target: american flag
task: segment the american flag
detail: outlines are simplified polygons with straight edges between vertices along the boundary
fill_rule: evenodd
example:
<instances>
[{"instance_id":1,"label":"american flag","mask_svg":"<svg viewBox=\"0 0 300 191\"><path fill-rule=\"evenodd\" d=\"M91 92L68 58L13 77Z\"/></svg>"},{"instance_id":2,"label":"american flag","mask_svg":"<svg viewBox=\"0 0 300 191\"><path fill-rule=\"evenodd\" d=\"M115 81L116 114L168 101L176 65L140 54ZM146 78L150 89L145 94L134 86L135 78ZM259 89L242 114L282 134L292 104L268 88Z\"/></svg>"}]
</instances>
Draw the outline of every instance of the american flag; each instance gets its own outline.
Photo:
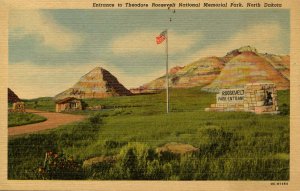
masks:
<instances>
[{"instance_id":1,"label":"american flag","mask_svg":"<svg viewBox=\"0 0 300 191\"><path fill-rule=\"evenodd\" d=\"M167 37L167 31L166 30L162 32L161 32L159 36L156 37L156 43L159 44L163 42Z\"/></svg>"}]
</instances>

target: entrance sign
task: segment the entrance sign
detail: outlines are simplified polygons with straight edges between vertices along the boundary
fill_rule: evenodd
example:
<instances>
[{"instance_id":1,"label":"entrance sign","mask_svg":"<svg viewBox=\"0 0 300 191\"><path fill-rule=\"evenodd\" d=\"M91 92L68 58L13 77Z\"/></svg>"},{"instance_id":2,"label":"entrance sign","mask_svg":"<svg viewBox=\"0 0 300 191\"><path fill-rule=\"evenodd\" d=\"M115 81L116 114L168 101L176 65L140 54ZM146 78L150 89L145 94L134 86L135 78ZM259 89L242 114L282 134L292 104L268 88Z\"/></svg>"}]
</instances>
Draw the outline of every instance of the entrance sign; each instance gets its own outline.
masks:
<instances>
[{"instance_id":1,"label":"entrance sign","mask_svg":"<svg viewBox=\"0 0 300 191\"><path fill-rule=\"evenodd\" d=\"M205 111L242 111L258 113L258 114L265 113L275 114L279 113L278 109L277 98L277 93L275 84L271 83L252 83L250 84L246 84L243 88L227 89L220 89L218 94L216 96L216 104L211 104L211 108L206 108Z\"/></svg>"},{"instance_id":2,"label":"entrance sign","mask_svg":"<svg viewBox=\"0 0 300 191\"><path fill-rule=\"evenodd\" d=\"M217 101L217 103L243 103L244 99L244 88L240 88L242 89L221 89L217 95L216 99Z\"/></svg>"}]
</instances>

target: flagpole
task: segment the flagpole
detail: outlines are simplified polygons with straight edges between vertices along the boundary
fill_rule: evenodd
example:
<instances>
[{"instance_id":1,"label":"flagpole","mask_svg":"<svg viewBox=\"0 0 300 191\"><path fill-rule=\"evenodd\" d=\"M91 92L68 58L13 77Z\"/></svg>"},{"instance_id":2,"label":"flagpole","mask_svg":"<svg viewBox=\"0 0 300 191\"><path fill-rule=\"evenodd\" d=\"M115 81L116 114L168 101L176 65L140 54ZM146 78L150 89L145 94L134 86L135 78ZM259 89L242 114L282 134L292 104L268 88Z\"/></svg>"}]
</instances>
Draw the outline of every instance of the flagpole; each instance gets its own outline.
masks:
<instances>
[{"instance_id":1,"label":"flagpole","mask_svg":"<svg viewBox=\"0 0 300 191\"><path fill-rule=\"evenodd\" d=\"M167 104L166 106L166 110L168 114L169 112L169 83L168 68L168 29L166 29L166 38L167 36L166 41L166 104Z\"/></svg>"}]
</instances>

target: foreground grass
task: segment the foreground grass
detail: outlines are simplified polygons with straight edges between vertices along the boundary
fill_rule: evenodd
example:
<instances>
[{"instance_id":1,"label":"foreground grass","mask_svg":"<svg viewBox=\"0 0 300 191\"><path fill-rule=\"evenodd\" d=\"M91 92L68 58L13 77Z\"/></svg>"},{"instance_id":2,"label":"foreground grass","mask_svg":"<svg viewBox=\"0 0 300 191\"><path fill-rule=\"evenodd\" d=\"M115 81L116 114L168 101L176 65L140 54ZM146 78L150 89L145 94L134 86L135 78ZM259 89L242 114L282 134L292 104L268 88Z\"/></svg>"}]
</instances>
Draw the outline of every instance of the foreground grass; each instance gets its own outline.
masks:
<instances>
[{"instance_id":1,"label":"foreground grass","mask_svg":"<svg viewBox=\"0 0 300 191\"><path fill-rule=\"evenodd\" d=\"M283 115L259 115L241 112L205 112L204 108L215 102L215 95L200 91L200 87L182 90L171 89L171 113L165 114L165 92L153 95L144 95L125 97L115 97L104 99L89 99L84 101L90 106L103 105L107 109L100 111L85 111L84 114L91 115L89 119L83 122L68 125L49 131L38 134L23 136L9 140L9 179L38 179L36 170L43 162L46 151L60 152L72 157L80 163L87 159L98 156L123 156L123 158L115 164L107 164L94 167L82 176L86 179L171 179L228 180L289 180L289 91L278 91L279 108L284 110ZM176 142L189 144L199 148L199 152L192 155L176 156L142 155L136 153L153 153L156 147L163 145L170 142ZM136 158L137 163L125 161L126 157ZM139 164L145 164L138 173L130 170L140 168ZM121 174L126 170L127 174ZM128 157L132 155L136 157Z\"/></svg>"},{"instance_id":2,"label":"foreground grass","mask_svg":"<svg viewBox=\"0 0 300 191\"><path fill-rule=\"evenodd\" d=\"M8 116L8 127L13 127L17 126L30 124L42 122L48 119L46 119L46 118L36 114L30 113L9 113Z\"/></svg>"}]
</instances>

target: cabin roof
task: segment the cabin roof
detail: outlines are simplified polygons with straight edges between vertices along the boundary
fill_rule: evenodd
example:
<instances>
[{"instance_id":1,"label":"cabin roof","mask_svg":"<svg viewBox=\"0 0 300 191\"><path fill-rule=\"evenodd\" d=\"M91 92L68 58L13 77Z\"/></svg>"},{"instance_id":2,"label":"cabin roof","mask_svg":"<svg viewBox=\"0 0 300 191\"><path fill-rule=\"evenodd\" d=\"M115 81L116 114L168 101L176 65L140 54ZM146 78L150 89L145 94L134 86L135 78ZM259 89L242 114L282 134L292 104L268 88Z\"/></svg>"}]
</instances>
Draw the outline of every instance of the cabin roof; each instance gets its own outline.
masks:
<instances>
[{"instance_id":1,"label":"cabin roof","mask_svg":"<svg viewBox=\"0 0 300 191\"><path fill-rule=\"evenodd\" d=\"M76 98L72 97L68 97L66 98L65 98L61 100L56 101L56 104L60 104L68 102L74 100L79 100Z\"/></svg>"}]
</instances>

